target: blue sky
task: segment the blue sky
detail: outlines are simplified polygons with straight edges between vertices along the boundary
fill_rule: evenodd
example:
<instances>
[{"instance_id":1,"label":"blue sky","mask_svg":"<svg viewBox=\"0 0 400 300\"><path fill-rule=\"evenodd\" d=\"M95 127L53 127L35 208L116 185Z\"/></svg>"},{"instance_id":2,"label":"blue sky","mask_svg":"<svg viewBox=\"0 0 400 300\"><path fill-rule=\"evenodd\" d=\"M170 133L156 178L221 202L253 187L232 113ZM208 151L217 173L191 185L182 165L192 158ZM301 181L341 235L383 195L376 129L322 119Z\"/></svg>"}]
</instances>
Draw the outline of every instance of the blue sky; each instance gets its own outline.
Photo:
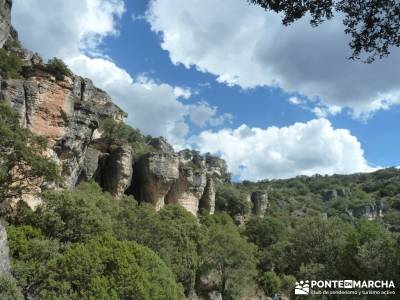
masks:
<instances>
[{"instance_id":1,"label":"blue sky","mask_svg":"<svg viewBox=\"0 0 400 300\"><path fill-rule=\"evenodd\" d=\"M312 29L305 20L289 28L282 27L277 16L267 13L240 0L229 0L230 7L215 0L128 1L116 0L87 0L86 9L76 1L57 3L57 13L50 7L58 1L15 0L13 19L24 45L42 54L46 57L61 56L76 73L92 78L96 84L110 93L118 104L130 113L129 123L147 133L166 136L177 148L188 146L204 152L213 152L225 158L234 175L241 179L279 178L300 175L347 173L372 170L377 167L398 166L399 162L398 154L399 108L400 73L393 66L400 61L400 56L396 54L370 67L344 59L348 53L347 40L339 20L324 25L317 29ZM190 97L181 97L175 93L177 88L190 90ZM55 30L54 35L46 34L46 30ZM36 26L39 30L32 33L31 26ZM55 20L64 20L54 25Z\"/></svg>"}]
</instances>

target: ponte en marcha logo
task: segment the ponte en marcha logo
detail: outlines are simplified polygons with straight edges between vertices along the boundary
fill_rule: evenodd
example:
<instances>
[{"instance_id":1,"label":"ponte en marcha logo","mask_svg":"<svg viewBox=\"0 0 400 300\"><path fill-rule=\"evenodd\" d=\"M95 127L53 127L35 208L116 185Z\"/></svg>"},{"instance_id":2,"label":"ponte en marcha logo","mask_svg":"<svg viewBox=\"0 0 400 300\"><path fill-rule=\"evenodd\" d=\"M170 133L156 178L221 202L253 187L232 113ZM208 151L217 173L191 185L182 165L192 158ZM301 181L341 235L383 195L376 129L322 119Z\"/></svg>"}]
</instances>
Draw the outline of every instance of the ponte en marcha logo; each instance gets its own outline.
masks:
<instances>
[{"instance_id":1,"label":"ponte en marcha logo","mask_svg":"<svg viewBox=\"0 0 400 300\"><path fill-rule=\"evenodd\" d=\"M343 295L396 295L396 287L393 280L301 280L296 282L295 291L295 295Z\"/></svg>"}]
</instances>

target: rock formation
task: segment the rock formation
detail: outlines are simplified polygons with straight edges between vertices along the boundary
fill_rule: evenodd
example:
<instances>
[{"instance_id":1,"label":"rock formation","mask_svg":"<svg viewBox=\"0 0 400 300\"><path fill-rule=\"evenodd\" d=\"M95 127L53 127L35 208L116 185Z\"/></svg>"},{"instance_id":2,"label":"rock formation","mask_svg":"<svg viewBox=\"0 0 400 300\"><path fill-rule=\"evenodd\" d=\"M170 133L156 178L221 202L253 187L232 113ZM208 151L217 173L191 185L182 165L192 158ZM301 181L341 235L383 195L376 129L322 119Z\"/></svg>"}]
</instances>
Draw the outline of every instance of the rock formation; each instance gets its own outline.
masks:
<instances>
[{"instance_id":1,"label":"rock formation","mask_svg":"<svg viewBox=\"0 0 400 300\"><path fill-rule=\"evenodd\" d=\"M10 266L9 251L7 239L7 234L5 226L0 222L0 277L5 276L11 276L10 270Z\"/></svg>"},{"instance_id":2,"label":"rock formation","mask_svg":"<svg viewBox=\"0 0 400 300\"><path fill-rule=\"evenodd\" d=\"M348 215L351 217L360 218L365 218L369 220L374 220L380 217L383 217L383 205L381 201L375 201L377 202L366 205L359 206L354 208L350 208L346 210Z\"/></svg>"},{"instance_id":3,"label":"rock formation","mask_svg":"<svg viewBox=\"0 0 400 300\"><path fill-rule=\"evenodd\" d=\"M210 155L202 156L197 151L184 150L177 153L163 138L154 138L148 141L149 148L155 151L132 157L137 154L130 144L117 143L104 140L102 131L99 127L102 120L107 119L123 122L128 115L114 104L107 94L93 85L92 81L72 74L61 76L54 75L38 54L14 45L10 50L23 61L24 68L22 77L17 79L0 79L0 101L6 103L18 112L21 125L36 134L48 138L48 148L45 154L58 165L63 181L61 188L74 188L79 182L93 180L100 184L104 190L111 193L116 199L125 194L133 194L138 201L151 203L158 210L167 204L178 203L196 216L200 208L206 209L213 214L215 205L215 181L228 182L230 178L225 161ZM8 40L17 40L17 34L10 24L11 0L0 0L0 47ZM30 207L34 208L41 203L39 183L31 183L29 188L19 200L25 201ZM16 202L14 198L10 204L15 205Z\"/></svg>"},{"instance_id":4,"label":"rock formation","mask_svg":"<svg viewBox=\"0 0 400 300\"><path fill-rule=\"evenodd\" d=\"M328 189L324 190L321 192L322 200L325 202L334 200L338 198L348 197L350 195L350 191L348 189L344 188L339 188L337 189Z\"/></svg>"},{"instance_id":5,"label":"rock formation","mask_svg":"<svg viewBox=\"0 0 400 300\"><path fill-rule=\"evenodd\" d=\"M229 180L223 175L227 174L226 165L222 164L209 167L205 158L195 151L185 150L175 153L172 148L167 147L168 152L154 152L144 155L134 166L132 185L129 193L133 193L138 200L145 202L152 203L157 209L161 209L164 205L177 203L181 205L196 216L200 208L207 209L210 213L214 213L215 203L215 197L214 180Z\"/></svg>"},{"instance_id":6,"label":"rock formation","mask_svg":"<svg viewBox=\"0 0 400 300\"><path fill-rule=\"evenodd\" d=\"M106 164L105 172L107 172L107 176L103 176L102 186L105 190L109 192L115 197L121 197L130 185L132 177L133 169L132 149L131 149L130 145L122 145L111 151Z\"/></svg>"},{"instance_id":7,"label":"rock formation","mask_svg":"<svg viewBox=\"0 0 400 300\"><path fill-rule=\"evenodd\" d=\"M251 195L252 209L252 213L257 216L263 216L269 206L268 193L265 191L260 190L253 192Z\"/></svg>"},{"instance_id":8,"label":"rock formation","mask_svg":"<svg viewBox=\"0 0 400 300\"><path fill-rule=\"evenodd\" d=\"M0 0L0 48L3 47L3 46L10 37L11 29L11 13L12 1L10 0Z\"/></svg>"}]
</instances>

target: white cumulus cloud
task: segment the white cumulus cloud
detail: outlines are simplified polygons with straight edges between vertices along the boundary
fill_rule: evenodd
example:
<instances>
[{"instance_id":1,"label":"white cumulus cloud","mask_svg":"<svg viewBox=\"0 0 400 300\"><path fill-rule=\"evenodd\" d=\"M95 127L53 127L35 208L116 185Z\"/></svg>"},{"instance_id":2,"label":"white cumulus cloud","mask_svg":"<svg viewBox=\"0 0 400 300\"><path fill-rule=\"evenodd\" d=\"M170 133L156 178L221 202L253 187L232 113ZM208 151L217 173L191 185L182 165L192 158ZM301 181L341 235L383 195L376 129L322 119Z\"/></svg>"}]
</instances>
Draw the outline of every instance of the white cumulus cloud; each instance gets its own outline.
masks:
<instances>
[{"instance_id":1,"label":"white cumulus cloud","mask_svg":"<svg viewBox=\"0 0 400 300\"><path fill-rule=\"evenodd\" d=\"M262 86L277 86L289 93L297 93L307 97L311 100L322 101L328 106L348 107L352 109L353 116L359 118L367 118L377 111L400 103L400 88L398 82L400 75L400 51L394 51L388 59L379 60L372 64L366 64L356 61L350 61L346 59L351 53L348 45L349 39L344 33L344 29L339 16L313 29L306 18L286 27L281 24L281 18L276 14L266 12L258 6L249 5L247 1L229 0L220 1L216 0L152 0L148 10L147 17L153 31L161 34L162 48L168 51L172 62L176 64L182 64L189 68L193 66L201 71L215 74L218 81L247 88Z\"/></svg>"},{"instance_id":2,"label":"white cumulus cloud","mask_svg":"<svg viewBox=\"0 0 400 300\"><path fill-rule=\"evenodd\" d=\"M193 140L197 147L203 152L208 152L221 155L226 161L232 173L241 179L256 180L267 178L287 178L302 174L306 175L323 174L345 174L357 172L364 172L373 170L365 158L360 142L347 129L335 129L327 119L320 118L304 123L296 123L287 127L250 128L244 124L235 129L223 129L216 132L205 131Z\"/></svg>"}]
</instances>

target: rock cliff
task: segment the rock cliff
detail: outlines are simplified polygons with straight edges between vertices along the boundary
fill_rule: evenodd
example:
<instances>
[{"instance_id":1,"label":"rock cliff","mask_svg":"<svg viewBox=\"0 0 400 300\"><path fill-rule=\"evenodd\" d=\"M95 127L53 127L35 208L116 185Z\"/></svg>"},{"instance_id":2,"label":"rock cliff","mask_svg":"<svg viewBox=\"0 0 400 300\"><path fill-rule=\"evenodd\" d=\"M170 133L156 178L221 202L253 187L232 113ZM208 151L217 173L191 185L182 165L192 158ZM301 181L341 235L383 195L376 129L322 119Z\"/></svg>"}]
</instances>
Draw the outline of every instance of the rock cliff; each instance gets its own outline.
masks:
<instances>
[{"instance_id":1,"label":"rock cliff","mask_svg":"<svg viewBox=\"0 0 400 300\"><path fill-rule=\"evenodd\" d=\"M11 31L12 33L11 24L11 13L12 1L10 0L0 0L0 47L4 47L3 46L10 37Z\"/></svg>"},{"instance_id":2,"label":"rock cliff","mask_svg":"<svg viewBox=\"0 0 400 300\"><path fill-rule=\"evenodd\" d=\"M178 203L196 216L200 208L214 212L215 202L215 181L230 181L225 161L210 155L203 156L194 151L186 150L176 153L171 145L161 138L153 138L147 144L153 150L138 155L129 143L111 143L105 140L99 127L102 120L111 119L117 122L123 122L128 115L114 104L107 93L95 87L91 80L72 74L57 75L52 72L39 55L21 47L16 44L6 48L22 60L23 66L21 78L7 79L0 77L0 101L6 103L18 112L21 125L36 134L48 138L48 148L45 154L58 165L63 182L60 188L72 188L82 181L96 180L104 190L110 192L116 199L125 194L133 194L138 201L151 203L158 210L167 204ZM0 0L0 48L9 40L17 40L17 33L12 28L10 20L11 0ZM24 200L30 207L34 208L41 203L40 195L41 190L38 184L32 183L28 191L22 195L21 199L13 199L13 205L18 200Z\"/></svg>"}]
</instances>

